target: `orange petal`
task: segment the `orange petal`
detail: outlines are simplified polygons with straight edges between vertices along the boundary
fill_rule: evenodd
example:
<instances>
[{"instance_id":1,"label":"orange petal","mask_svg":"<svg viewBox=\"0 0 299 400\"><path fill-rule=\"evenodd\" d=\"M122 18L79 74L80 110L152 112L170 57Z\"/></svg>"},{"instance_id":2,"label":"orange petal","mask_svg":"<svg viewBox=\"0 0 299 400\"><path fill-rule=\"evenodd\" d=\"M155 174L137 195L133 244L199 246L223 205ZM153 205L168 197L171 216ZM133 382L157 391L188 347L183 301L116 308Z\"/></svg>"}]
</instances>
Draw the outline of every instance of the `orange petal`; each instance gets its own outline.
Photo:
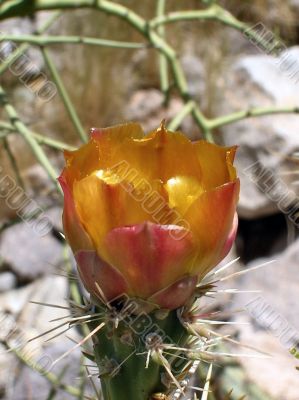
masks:
<instances>
[{"instance_id":1,"label":"orange petal","mask_svg":"<svg viewBox=\"0 0 299 400\"><path fill-rule=\"evenodd\" d=\"M66 180L63 172L58 179L64 193L64 202L63 219L64 231L66 238L72 249L75 252L79 250L90 250L94 248L90 239L87 233L84 229L81 223L78 215L76 211L74 202L71 190Z\"/></svg>"},{"instance_id":2,"label":"orange petal","mask_svg":"<svg viewBox=\"0 0 299 400\"><path fill-rule=\"evenodd\" d=\"M196 253L193 243L191 233L177 226L163 226L156 224L146 222L141 224L116 228L109 232L105 240L105 244L109 259L111 263L125 278L128 283L130 290L130 295L146 299L151 295L169 286L185 275Z\"/></svg>"},{"instance_id":3,"label":"orange petal","mask_svg":"<svg viewBox=\"0 0 299 400\"><path fill-rule=\"evenodd\" d=\"M79 180L84 178L89 175L94 171L109 166L114 165L117 160L121 161L116 158L117 154L116 148L118 144L127 139L133 139L142 138L144 134L140 125L135 123L130 123L122 125L118 125L114 127L101 129L92 128L90 141L75 151L65 151L64 153L67 164L66 173L66 178L71 185L75 179Z\"/></svg>"},{"instance_id":4,"label":"orange petal","mask_svg":"<svg viewBox=\"0 0 299 400\"><path fill-rule=\"evenodd\" d=\"M218 260L217 264L228 255L228 254L231 249L236 237L238 226L238 216L236 212L235 212L232 226L221 253L219 261Z\"/></svg>"},{"instance_id":5,"label":"orange petal","mask_svg":"<svg viewBox=\"0 0 299 400\"><path fill-rule=\"evenodd\" d=\"M187 176L177 176L168 180L164 186L168 194L169 200L168 199L169 206L177 211L181 217L181 218L192 204L203 192L202 186L200 182L194 178Z\"/></svg>"},{"instance_id":6,"label":"orange petal","mask_svg":"<svg viewBox=\"0 0 299 400\"><path fill-rule=\"evenodd\" d=\"M198 253L197 260L191 272L198 273L201 278L218 263L224 253L224 248L232 228L239 191L239 180L228 183L213 190L203 193L192 205L188 210L184 217L189 223L196 243L198 247Z\"/></svg>"},{"instance_id":7,"label":"orange petal","mask_svg":"<svg viewBox=\"0 0 299 400\"><path fill-rule=\"evenodd\" d=\"M142 128L139 123L134 123L130 122L130 123L121 124L110 127L102 128L92 128L90 131L91 137L97 140L102 144L103 139L107 139L109 141L114 141L121 142L127 139L141 139L145 136Z\"/></svg>"},{"instance_id":8,"label":"orange petal","mask_svg":"<svg viewBox=\"0 0 299 400\"><path fill-rule=\"evenodd\" d=\"M101 168L106 169L112 168L120 162L126 160L131 169L137 170L142 177L149 181L158 179L165 182L174 175L184 175L193 176L199 179L201 175L200 164L193 146L189 139L180 133L175 133L168 131L162 126L155 131L143 137L137 128L133 128L136 124L132 124L121 127L117 127L117 131L112 128L96 130L92 136L97 142L99 146L99 157L101 161Z\"/></svg>"},{"instance_id":9,"label":"orange petal","mask_svg":"<svg viewBox=\"0 0 299 400\"><path fill-rule=\"evenodd\" d=\"M194 143L195 148L199 159L202 171L202 181L203 187L207 190L215 188L236 179L236 172L233 163L236 150L237 147L222 147L202 140Z\"/></svg>"},{"instance_id":10,"label":"orange petal","mask_svg":"<svg viewBox=\"0 0 299 400\"><path fill-rule=\"evenodd\" d=\"M92 138L88 143L82 146L78 150L72 151L65 151L64 154L66 160L65 179L71 187L74 181L82 179L90 174L95 170L100 169L99 152L99 147L97 142Z\"/></svg>"},{"instance_id":11,"label":"orange petal","mask_svg":"<svg viewBox=\"0 0 299 400\"><path fill-rule=\"evenodd\" d=\"M163 124L157 130L148 134L140 143L140 147L144 146L143 153L147 153L151 159L152 170L155 178L159 178L165 183L172 177L180 175L185 175L200 180L201 176L201 168L192 143L185 135L179 132L173 132L166 130Z\"/></svg>"},{"instance_id":12,"label":"orange petal","mask_svg":"<svg viewBox=\"0 0 299 400\"><path fill-rule=\"evenodd\" d=\"M166 207L167 203L157 190L152 191L152 187L144 182L139 181L139 185L137 189L128 182L119 180L118 176L114 175L105 175L105 172L98 171L96 174L91 175L84 179L74 182L73 191L76 207L81 222L84 227L92 239L100 255L107 261L105 247L103 244L103 240L107 233L114 228L126 225L130 225L153 220L155 207ZM154 194L157 194L158 203L154 201ZM156 188L160 189L158 183L156 182Z\"/></svg>"}]
</instances>

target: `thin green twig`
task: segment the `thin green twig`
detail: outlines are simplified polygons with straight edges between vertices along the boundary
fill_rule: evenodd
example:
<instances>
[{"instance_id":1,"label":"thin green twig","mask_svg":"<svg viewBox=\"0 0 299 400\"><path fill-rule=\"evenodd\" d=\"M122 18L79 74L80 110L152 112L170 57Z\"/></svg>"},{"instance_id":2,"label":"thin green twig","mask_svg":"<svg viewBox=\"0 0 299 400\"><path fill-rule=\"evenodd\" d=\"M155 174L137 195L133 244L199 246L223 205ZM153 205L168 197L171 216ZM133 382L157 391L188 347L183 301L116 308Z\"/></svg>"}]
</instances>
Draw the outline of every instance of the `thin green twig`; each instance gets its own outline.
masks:
<instances>
[{"instance_id":1,"label":"thin green twig","mask_svg":"<svg viewBox=\"0 0 299 400\"><path fill-rule=\"evenodd\" d=\"M299 107L277 107L279 108L271 107L264 108L254 108L246 110L236 112L223 116L208 120L207 124L209 129L213 130L220 127L234 123L247 118L267 116L267 115L282 114L299 113Z\"/></svg>"},{"instance_id":2,"label":"thin green twig","mask_svg":"<svg viewBox=\"0 0 299 400\"><path fill-rule=\"evenodd\" d=\"M202 10L178 11L174 12L154 18L149 23L152 28L156 28L166 24L184 21L199 21L210 20L219 22L244 34L248 39L259 43L265 50L274 52L275 50L280 48L281 44L281 40L271 41L273 40L268 41L266 36L264 37L250 25L239 20L232 14L224 8L217 4L213 4L206 9Z\"/></svg>"},{"instance_id":3,"label":"thin green twig","mask_svg":"<svg viewBox=\"0 0 299 400\"><path fill-rule=\"evenodd\" d=\"M158 16L154 18L150 21L150 25L152 28L156 28L159 26L167 24L172 23L183 21L194 20L214 20L216 17L216 9L214 4L208 8L203 10L199 10L181 11L171 12L167 14Z\"/></svg>"},{"instance_id":4,"label":"thin green twig","mask_svg":"<svg viewBox=\"0 0 299 400\"><path fill-rule=\"evenodd\" d=\"M200 128L202 129L205 139L213 143L214 141L213 136L211 132L211 128L209 126L209 119L206 118L201 111L198 106L195 105L192 110L192 114L194 119L197 123Z\"/></svg>"},{"instance_id":5,"label":"thin green twig","mask_svg":"<svg viewBox=\"0 0 299 400\"><path fill-rule=\"evenodd\" d=\"M31 359L23 355L23 353L17 348L9 347L7 344L7 346L18 358L21 362L40 374L49 381L52 385L65 392L73 396L78 398L80 395L80 389L70 385L64 384L59 377L58 377L53 373L45 369L39 364L36 363ZM96 400L96 399L89 397L85 396L85 399Z\"/></svg>"},{"instance_id":6,"label":"thin green twig","mask_svg":"<svg viewBox=\"0 0 299 400\"><path fill-rule=\"evenodd\" d=\"M16 177L18 185L24 190L25 188L24 182L21 176L17 163L16 159L12 151L11 150L10 145L7 138L5 137L1 140L3 140L3 145L6 152L10 161L11 165Z\"/></svg>"},{"instance_id":7,"label":"thin green twig","mask_svg":"<svg viewBox=\"0 0 299 400\"><path fill-rule=\"evenodd\" d=\"M3 19L19 16L27 16L37 11L50 10L68 10L66 9L72 10L82 8L93 8L124 19L141 32L144 32L146 27L145 22L140 16L131 10L124 6L107 0L75 0L77 1L69 0L36 0L30 3L26 0L13 0L0 6L0 20Z\"/></svg>"},{"instance_id":8,"label":"thin green twig","mask_svg":"<svg viewBox=\"0 0 299 400\"><path fill-rule=\"evenodd\" d=\"M173 130L173 131L177 130L180 125L186 116L190 114L193 110L195 106L195 102L192 100L191 100L186 103L185 104L184 106L169 123L167 127L168 127L169 130Z\"/></svg>"},{"instance_id":9,"label":"thin green twig","mask_svg":"<svg viewBox=\"0 0 299 400\"><path fill-rule=\"evenodd\" d=\"M57 87L57 89L60 95L65 107L74 126L79 136L83 142L87 142L88 137L82 125L74 106L62 81L61 77L47 49L41 46L41 50L46 64L48 68Z\"/></svg>"},{"instance_id":10,"label":"thin green twig","mask_svg":"<svg viewBox=\"0 0 299 400\"><path fill-rule=\"evenodd\" d=\"M48 146L54 149L61 150L66 150L71 151L75 150L75 147L60 141L47 137L35 132L31 132L32 135L36 140L39 144L43 144Z\"/></svg>"},{"instance_id":11,"label":"thin green twig","mask_svg":"<svg viewBox=\"0 0 299 400\"><path fill-rule=\"evenodd\" d=\"M59 141L55 139L44 136L42 134L34 132L30 130L30 132L34 139L40 144L46 145L54 149L61 150L61 151L66 150L70 151L75 150L75 147L63 142ZM9 123L4 121L0 121L0 138L3 138L10 134L15 133L16 133L16 128Z\"/></svg>"},{"instance_id":12,"label":"thin green twig","mask_svg":"<svg viewBox=\"0 0 299 400\"><path fill-rule=\"evenodd\" d=\"M79 284L79 280L75 279L72 279L73 275L73 271L72 264L70 256L70 251L69 247L65 242L64 244L63 251L63 255L64 263L68 277L69 286L70 290L69 298L73 301L78 304L83 304L83 299L80 290ZM81 324L80 328L85 336L87 336L90 332L87 324Z\"/></svg>"},{"instance_id":13,"label":"thin green twig","mask_svg":"<svg viewBox=\"0 0 299 400\"><path fill-rule=\"evenodd\" d=\"M0 76L21 56L27 51L30 46L29 44L25 43L24 43L15 50L4 60L0 66ZM36 35L44 33L57 19L61 14L61 11L57 11L49 18L41 28L36 31ZM5 35L1 34L0 39L1 41Z\"/></svg>"},{"instance_id":14,"label":"thin green twig","mask_svg":"<svg viewBox=\"0 0 299 400\"><path fill-rule=\"evenodd\" d=\"M78 304L82 304L82 296L81 296L77 281L73 279L69 279L70 297L70 299L74 301ZM66 270L67 274L71 278L73 273L72 264L70 256L70 250L67 244L65 242L63 249L63 257Z\"/></svg>"},{"instance_id":15,"label":"thin green twig","mask_svg":"<svg viewBox=\"0 0 299 400\"><path fill-rule=\"evenodd\" d=\"M11 41L17 43L26 43L37 46L47 46L61 44L72 44L89 45L109 47L115 48L134 49L140 49L148 47L146 44L133 42L126 42L104 39L88 37L80 36L53 36L55 35L47 36L39 36L26 34L22 35L5 34L0 37L0 42Z\"/></svg>"},{"instance_id":16,"label":"thin green twig","mask_svg":"<svg viewBox=\"0 0 299 400\"><path fill-rule=\"evenodd\" d=\"M230 13L226 10L217 4L214 4L203 10L193 10L172 12L168 14L154 18L150 22L151 27L155 28L161 25L183 21L200 20L214 20L219 21L225 24L238 30L243 31L247 26L246 24L241 22L237 19Z\"/></svg>"},{"instance_id":17,"label":"thin green twig","mask_svg":"<svg viewBox=\"0 0 299 400\"><path fill-rule=\"evenodd\" d=\"M57 394L58 389L57 385L52 385L46 400L54 400ZM61 385L62 380L64 377L69 367L69 365L65 365L62 369L58 376L57 375L57 380Z\"/></svg>"},{"instance_id":18,"label":"thin green twig","mask_svg":"<svg viewBox=\"0 0 299 400\"><path fill-rule=\"evenodd\" d=\"M80 392L80 397L79 395L78 400L84 400L85 396L85 390L87 382L86 375L86 371L84 363L84 356L81 355L80 365L80 369L79 373L80 377L79 376L80 382L79 388Z\"/></svg>"},{"instance_id":19,"label":"thin green twig","mask_svg":"<svg viewBox=\"0 0 299 400\"><path fill-rule=\"evenodd\" d=\"M38 161L44 168L47 172L49 176L56 186L60 193L62 193L56 179L58 175L43 150L32 135L30 131L19 118L17 113L14 107L9 103L5 92L2 86L0 86L0 103L3 107L7 114L10 120L11 124L15 129L25 140L27 142Z\"/></svg>"},{"instance_id":20,"label":"thin green twig","mask_svg":"<svg viewBox=\"0 0 299 400\"><path fill-rule=\"evenodd\" d=\"M161 90L165 97L165 104L167 104L169 97L169 88L170 90L169 84L168 67L168 63L167 59L165 55L161 53L159 53L159 64L160 82ZM163 16L165 12L166 0L157 0L157 17ZM157 31L160 36L160 37L164 38L165 36L165 29L163 25L162 25L158 27Z\"/></svg>"}]
</instances>

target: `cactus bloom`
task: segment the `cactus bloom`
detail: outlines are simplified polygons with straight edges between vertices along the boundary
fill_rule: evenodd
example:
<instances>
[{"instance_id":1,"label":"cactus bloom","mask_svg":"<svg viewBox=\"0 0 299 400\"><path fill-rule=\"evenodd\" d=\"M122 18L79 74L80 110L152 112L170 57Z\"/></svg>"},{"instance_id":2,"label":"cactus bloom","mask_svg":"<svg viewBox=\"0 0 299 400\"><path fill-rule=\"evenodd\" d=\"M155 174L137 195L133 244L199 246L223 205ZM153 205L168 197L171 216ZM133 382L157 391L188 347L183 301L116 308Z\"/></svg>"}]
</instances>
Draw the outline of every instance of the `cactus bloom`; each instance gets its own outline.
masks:
<instances>
[{"instance_id":1,"label":"cactus bloom","mask_svg":"<svg viewBox=\"0 0 299 400\"><path fill-rule=\"evenodd\" d=\"M80 276L85 287L95 299L103 295L108 301L123 294L144 300L160 308L174 309L183 305L190 299L198 282L225 257L232 245L237 228L236 207L239 190L239 183L233 163L236 147L222 147L203 141L191 142L183 134L170 132L162 125L155 131L145 135L138 124L130 123L103 129L92 129L90 141L75 151L65 153L66 165L59 179L64 192L64 209L63 218L65 235L75 255Z\"/></svg>"}]
</instances>

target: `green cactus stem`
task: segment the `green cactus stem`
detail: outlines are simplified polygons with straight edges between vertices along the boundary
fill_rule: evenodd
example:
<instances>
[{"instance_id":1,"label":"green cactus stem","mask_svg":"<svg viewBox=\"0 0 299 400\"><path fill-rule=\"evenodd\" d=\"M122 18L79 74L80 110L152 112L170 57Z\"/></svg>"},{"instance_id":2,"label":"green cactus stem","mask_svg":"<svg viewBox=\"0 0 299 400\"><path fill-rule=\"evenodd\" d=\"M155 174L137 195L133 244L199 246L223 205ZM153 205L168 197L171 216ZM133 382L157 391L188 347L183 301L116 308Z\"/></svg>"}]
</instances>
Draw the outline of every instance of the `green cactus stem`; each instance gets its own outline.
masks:
<instances>
[{"instance_id":1,"label":"green cactus stem","mask_svg":"<svg viewBox=\"0 0 299 400\"><path fill-rule=\"evenodd\" d=\"M110 307L105 314L105 326L93 336L94 353L96 362L99 368L99 375L101 382L103 395L105 400L134 400L167 399L170 392L175 389L176 377L180 376L190 361L179 355L181 351L168 347L180 347L185 346L189 335L186 329L180 320L177 311L165 312L158 311L149 313L142 312L134 313L122 312L127 306L122 305L122 310ZM94 329L103 321L90 323L90 329ZM95 312L99 312L98 308Z\"/></svg>"}]
</instances>

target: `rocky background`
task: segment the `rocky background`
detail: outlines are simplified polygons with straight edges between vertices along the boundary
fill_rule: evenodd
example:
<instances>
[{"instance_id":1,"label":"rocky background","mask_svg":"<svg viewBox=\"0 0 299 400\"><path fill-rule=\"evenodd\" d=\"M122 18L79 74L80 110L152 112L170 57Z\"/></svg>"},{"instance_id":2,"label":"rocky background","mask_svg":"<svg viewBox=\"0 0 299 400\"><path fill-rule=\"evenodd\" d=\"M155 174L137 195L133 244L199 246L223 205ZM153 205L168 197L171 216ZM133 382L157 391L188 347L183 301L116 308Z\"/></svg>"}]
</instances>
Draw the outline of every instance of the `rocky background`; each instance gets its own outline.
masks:
<instances>
[{"instance_id":1,"label":"rocky background","mask_svg":"<svg viewBox=\"0 0 299 400\"><path fill-rule=\"evenodd\" d=\"M220 383L229 391L233 386L232 398L237 400L245 393L249 399L298 400L299 396L299 361L292 355L286 339L288 332L299 339L298 296L299 283L298 278L299 244L297 237L299 198L299 115L284 114L249 119L221 128L214 137L218 143L239 146L237 165L241 181L241 194L239 207L240 225L235 249L228 259L240 258L230 269L243 271L271 260L277 260L263 268L236 277L224 288L236 288L242 291L256 290L260 293L219 294L216 303L218 308L229 312L228 321L236 323L230 331L239 340L271 354L272 358L242 357L218 371L215 389ZM280 59L264 52L240 33L215 22L183 22L167 26L166 37L178 50L188 81L190 91L207 116L213 117L250 107L299 106L299 2L295 0L221 1L236 16L252 25L261 23L270 31L279 34L285 47ZM23 221L17 215L18 210L4 198L0 200L0 335L5 336L4 322L9 316L23 337L22 342L51 328L50 320L65 315L65 311L30 303L34 301L65 306L69 291L67 272L72 264L61 236L61 200L42 168L36 163L27 146L19 136L10 133L8 141L12 154L7 154L7 145L0 143L1 176L7 175L24 186L24 192L51 221L51 227L42 236L33 222ZM182 108L182 100L174 95L166 107L160 89L157 53L152 49L125 50L74 45L54 45L50 50L86 131L93 126L105 126L128 120L139 121L146 131L155 128L163 118L170 120ZM1 79L21 117L33 130L75 146L80 144L58 94L47 104L40 100L8 70ZM75 397L51 385L43 375L27 367L13 354L0 344L0 398L8 400L55 399L70 399ZM64 14L50 29L50 33L76 35L142 42L142 37L120 20L90 11L82 10ZM54 360L73 345L71 340L78 340L80 334L74 330L48 342L41 338L32 344L33 358ZM55 367L54 373L63 373L63 382L80 387L82 371L78 368L81 351L77 350ZM42 13L32 18L12 19L0 23L1 32L22 34L31 33L48 17L48 13ZM152 1L125 0L124 4L147 17L156 15ZM194 140L202 135L188 116L180 126ZM33 47L27 53L40 70L48 73L38 49ZM59 170L63 164L63 155L52 150L47 153ZM298 62L288 69L280 67L287 57ZM182 9L178 1L169 0L168 10ZM198 8L199 1L184 1L184 8ZM94 393L91 384L86 381L86 393ZM21 174L16 175L13 163ZM220 400L225 394L219 393Z\"/></svg>"}]
</instances>

